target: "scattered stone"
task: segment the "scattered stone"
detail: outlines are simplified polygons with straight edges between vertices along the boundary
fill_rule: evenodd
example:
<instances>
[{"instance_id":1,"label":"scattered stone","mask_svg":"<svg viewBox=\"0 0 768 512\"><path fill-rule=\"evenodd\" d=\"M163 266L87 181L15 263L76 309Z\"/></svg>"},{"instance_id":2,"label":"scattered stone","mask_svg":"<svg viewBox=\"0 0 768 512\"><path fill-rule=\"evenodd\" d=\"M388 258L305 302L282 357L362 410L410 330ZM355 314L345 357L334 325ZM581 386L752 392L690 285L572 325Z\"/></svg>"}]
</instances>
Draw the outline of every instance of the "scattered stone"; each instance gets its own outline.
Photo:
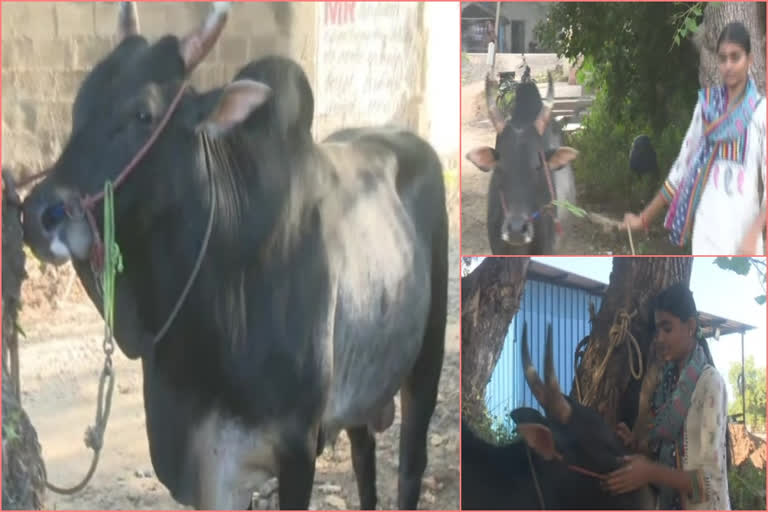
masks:
<instances>
[{"instance_id":1,"label":"scattered stone","mask_svg":"<svg viewBox=\"0 0 768 512\"><path fill-rule=\"evenodd\" d=\"M276 476L266 481L259 490L253 493L252 498L251 508L255 510L279 510L279 505L278 482Z\"/></svg>"},{"instance_id":2,"label":"scattered stone","mask_svg":"<svg viewBox=\"0 0 768 512\"><path fill-rule=\"evenodd\" d=\"M438 482L434 476L428 476L423 479L423 484L425 488L434 491L439 490L443 487L442 483Z\"/></svg>"},{"instance_id":3,"label":"scattered stone","mask_svg":"<svg viewBox=\"0 0 768 512\"><path fill-rule=\"evenodd\" d=\"M435 504L434 503L436 502L436 498L434 494L427 490L427 491L424 492L423 497L426 502Z\"/></svg>"},{"instance_id":4,"label":"scattered stone","mask_svg":"<svg viewBox=\"0 0 768 512\"><path fill-rule=\"evenodd\" d=\"M332 484L325 483L318 486L318 490L321 492L330 494L333 493L340 493L341 491L341 486Z\"/></svg>"},{"instance_id":5,"label":"scattered stone","mask_svg":"<svg viewBox=\"0 0 768 512\"><path fill-rule=\"evenodd\" d=\"M430 437L430 442L432 446L438 446L444 443L445 439L442 435L438 434L432 434Z\"/></svg>"},{"instance_id":6,"label":"scattered stone","mask_svg":"<svg viewBox=\"0 0 768 512\"><path fill-rule=\"evenodd\" d=\"M329 495L324 498L324 502L335 509L341 510L345 510L347 507L345 500L339 496L335 495Z\"/></svg>"},{"instance_id":7,"label":"scattered stone","mask_svg":"<svg viewBox=\"0 0 768 512\"><path fill-rule=\"evenodd\" d=\"M144 474L144 472L140 469L138 469L134 471L134 476L137 478L143 478Z\"/></svg>"},{"instance_id":8,"label":"scattered stone","mask_svg":"<svg viewBox=\"0 0 768 512\"><path fill-rule=\"evenodd\" d=\"M151 478L154 476L152 470L144 470L143 475L146 478Z\"/></svg>"}]
</instances>

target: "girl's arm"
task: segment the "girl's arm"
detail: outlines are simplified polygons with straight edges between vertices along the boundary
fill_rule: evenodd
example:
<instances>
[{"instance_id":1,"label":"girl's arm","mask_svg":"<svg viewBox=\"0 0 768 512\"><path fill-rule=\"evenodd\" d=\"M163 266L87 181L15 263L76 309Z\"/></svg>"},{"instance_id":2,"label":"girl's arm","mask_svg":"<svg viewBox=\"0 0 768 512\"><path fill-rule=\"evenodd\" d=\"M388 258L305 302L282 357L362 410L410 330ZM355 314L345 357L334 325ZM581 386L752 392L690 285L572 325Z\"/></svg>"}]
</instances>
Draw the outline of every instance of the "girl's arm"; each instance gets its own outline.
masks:
<instances>
[{"instance_id":1,"label":"girl's arm","mask_svg":"<svg viewBox=\"0 0 768 512\"><path fill-rule=\"evenodd\" d=\"M651 476L650 483L662 486L673 488L690 497L693 492L693 484L689 472L672 468L658 463L654 463L653 470Z\"/></svg>"},{"instance_id":2,"label":"girl's arm","mask_svg":"<svg viewBox=\"0 0 768 512\"><path fill-rule=\"evenodd\" d=\"M630 213L625 214L625 223L633 230L642 228L647 229L650 224L671 201L685 174L697 152L703 133L703 127L700 103L697 103L678 156L670 170L668 176L659 192L645 209L638 215Z\"/></svg>"}]
</instances>

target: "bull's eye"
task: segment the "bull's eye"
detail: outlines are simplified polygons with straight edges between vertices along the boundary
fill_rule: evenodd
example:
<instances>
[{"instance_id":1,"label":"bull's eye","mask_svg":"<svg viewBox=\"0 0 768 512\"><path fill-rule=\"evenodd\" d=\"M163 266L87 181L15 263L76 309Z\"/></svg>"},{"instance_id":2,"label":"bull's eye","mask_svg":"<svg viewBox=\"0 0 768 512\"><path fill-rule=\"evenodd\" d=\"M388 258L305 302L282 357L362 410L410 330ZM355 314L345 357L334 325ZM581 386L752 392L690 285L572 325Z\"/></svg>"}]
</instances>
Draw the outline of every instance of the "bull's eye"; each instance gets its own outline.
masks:
<instances>
[{"instance_id":1,"label":"bull's eye","mask_svg":"<svg viewBox=\"0 0 768 512\"><path fill-rule=\"evenodd\" d=\"M142 122L147 124L152 122L152 114L148 111L143 109L138 111L137 110L136 116L138 121Z\"/></svg>"}]
</instances>

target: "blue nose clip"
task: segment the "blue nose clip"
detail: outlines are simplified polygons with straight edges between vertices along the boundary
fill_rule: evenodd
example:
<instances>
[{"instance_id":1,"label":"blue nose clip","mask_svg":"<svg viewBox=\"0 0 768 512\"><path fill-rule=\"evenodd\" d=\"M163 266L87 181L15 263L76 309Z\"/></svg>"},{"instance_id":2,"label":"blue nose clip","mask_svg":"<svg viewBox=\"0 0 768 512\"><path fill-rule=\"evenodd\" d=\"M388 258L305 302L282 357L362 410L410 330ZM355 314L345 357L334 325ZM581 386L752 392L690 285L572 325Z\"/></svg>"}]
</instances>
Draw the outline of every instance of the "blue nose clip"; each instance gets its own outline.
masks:
<instances>
[{"instance_id":1,"label":"blue nose clip","mask_svg":"<svg viewBox=\"0 0 768 512\"><path fill-rule=\"evenodd\" d=\"M64 204L60 202L49 207L44 211L41 219L43 226L47 231L54 227L67 216Z\"/></svg>"}]
</instances>

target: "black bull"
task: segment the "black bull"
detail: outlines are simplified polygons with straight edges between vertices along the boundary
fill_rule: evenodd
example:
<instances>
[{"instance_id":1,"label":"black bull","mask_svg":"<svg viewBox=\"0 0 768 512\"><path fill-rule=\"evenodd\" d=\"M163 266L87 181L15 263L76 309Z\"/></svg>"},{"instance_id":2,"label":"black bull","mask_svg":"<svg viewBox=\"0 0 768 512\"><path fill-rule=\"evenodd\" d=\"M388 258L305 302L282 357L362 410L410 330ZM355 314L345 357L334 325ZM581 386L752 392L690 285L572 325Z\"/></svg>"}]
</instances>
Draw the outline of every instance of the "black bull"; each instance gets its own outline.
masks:
<instances>
[{"instance_id":1,"label":"black bull","mask_svg":"<svg viewBox=\"0 0 768 512\"><path fill-rule=\"evenodd\" d=\"M466 423L462 421L462 506L463 510L540 509L653 509L653 493L647 486L637 491L620 495L613 495L602 489L599 476L620 468L620 458L627 454L623 444L616 434L596 412L575 402L561 393L555 372L552 356L552 332L551 324L548 328L545 352L545 382L541 381L531 362L527 344L527 329L524 325L522 338L523 368L529 387L546 412L546 418L534 409L522 407L511 412L522 440L502 446L489 443L476 435Z\"/></svg>"},{"instance_id":2,"label":"black bull","mask_svg":"<svg viewBox=\"0 0 768 512\"><path fill-rule=\"evenodd\" d=\"M71 260L92 301L101 310L102 303L90 264L98 245L83 209L90 208L97 231L102 229L101 203L79 201L101 191L106 180L114 180L147 142L167 112L171 114L157 138L115 191L115 228L125 267L116 280L115 339L126 356L142 360L147 435L154 472L178 502L200 508L238 509L248 506L251 493L272 475L278 476L280 508L308 508L317 456L325 440L347 430L362 508L376 508L375 433L391 426L394 418L394 395L400 390L402 411L397 508L416 508L427 460L427 429L435 407L443 357L448 275L448 224L441 164L431 146L411 133L393 128L343 130L319 145L312 140L313 95L304 72L291 60L272 56L247 64L230 84L204 93L180 87L213 46L228 19L228 3L217 3L204 23L185 37L166 36L151 45L139 34L136 7L128 2L119 8L119 44L86 76L74 103L71 136L47 177L32 190L24 204L25 239L37 256L55 264ZM159 340L153 339L170 317L174 320ZM192 284L188 295L180 301L185 285Z\"/></svg>"},{"instance_id":3,"label":"black bull","mask_svg":"<svg viewBox=\"0 0 768 512\"><path fill-rule=\"evenodd\" d=\"M550 254L554 253L559 218L565 211L552 205L552 199L568 199L568 179L558 180L551 172L566 169L570 173L569 163L579 154L576 150L567 146L560 147L559 134L550 121L554 99L554 85L550 73L547 99L543 103L537 87L533 82L521 83L517 89L512 117L506 119L495 104L498 86L489 74L486 78L485 90L486 102L490 120L497 134L494 149L486 146L471 149L465 157L483 172L492 172L488 190L486 222L490 247L493 254ZM560 181L562 190L557 189Z\"/></svg>"}]
</instances>

